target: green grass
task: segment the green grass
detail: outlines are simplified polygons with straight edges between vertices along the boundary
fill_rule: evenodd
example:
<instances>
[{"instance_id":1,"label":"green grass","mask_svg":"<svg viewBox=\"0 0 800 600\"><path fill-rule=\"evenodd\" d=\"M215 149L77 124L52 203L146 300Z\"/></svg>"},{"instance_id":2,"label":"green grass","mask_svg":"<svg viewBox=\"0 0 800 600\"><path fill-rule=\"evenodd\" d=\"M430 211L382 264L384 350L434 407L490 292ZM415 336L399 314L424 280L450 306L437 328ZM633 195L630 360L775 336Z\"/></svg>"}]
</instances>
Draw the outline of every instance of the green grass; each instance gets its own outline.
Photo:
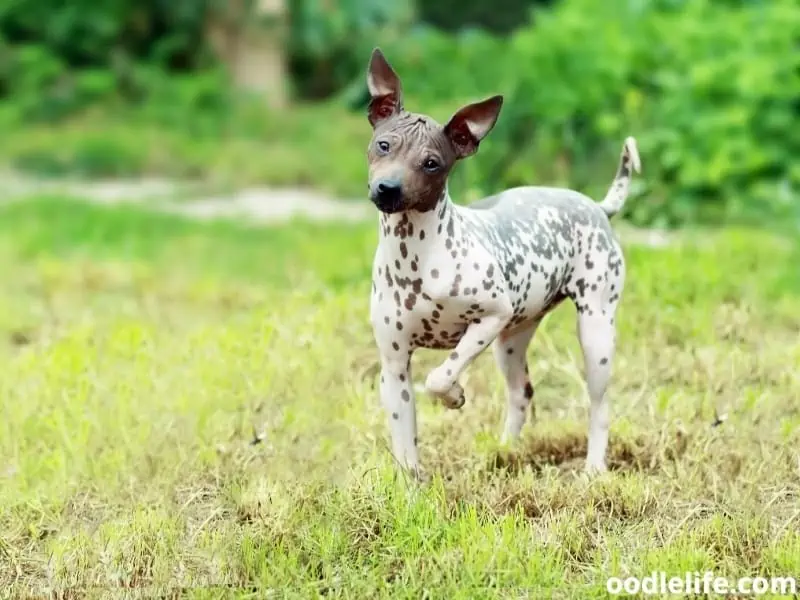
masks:
<instances>
[{"instance_id":1,"label":"green grass","mask_svg":"<svg viewBox=\"0 0 800 600\"><path fill-rule=\"evenodd\" d=\"M572 308L565 305L548 318L528 352L536 388L536 424L527 428L518 449L500 450L497 441L504 405L502 384L487 352L462 379L469 396L464 411L450 412L418 394L422 458L434 481L421 488L394 473L376 389L376 357L366 315L375 227L297 224L258 230L230 223L196 224L128 209L99 208L52 197L0 207L0 412L0 586L14 597L67 588L102 594L160 593L181 588L191 597L261 597L273 589L291 597L414 598L604 597L607 576L713 570L719 575L800 575L797 499L800 492L800 285L798 244L761 232L731 231L690 235L682 245L664 249L626 248L630 274L619 320L619 344L611 395L614 415L610 453L611 474L590 481L581 476L587 410ZM420 381L441 356L427 351L414 359L415 378ZM729 415L721 426L711 427L717 412Z\"/></svg>"}]
</instances>

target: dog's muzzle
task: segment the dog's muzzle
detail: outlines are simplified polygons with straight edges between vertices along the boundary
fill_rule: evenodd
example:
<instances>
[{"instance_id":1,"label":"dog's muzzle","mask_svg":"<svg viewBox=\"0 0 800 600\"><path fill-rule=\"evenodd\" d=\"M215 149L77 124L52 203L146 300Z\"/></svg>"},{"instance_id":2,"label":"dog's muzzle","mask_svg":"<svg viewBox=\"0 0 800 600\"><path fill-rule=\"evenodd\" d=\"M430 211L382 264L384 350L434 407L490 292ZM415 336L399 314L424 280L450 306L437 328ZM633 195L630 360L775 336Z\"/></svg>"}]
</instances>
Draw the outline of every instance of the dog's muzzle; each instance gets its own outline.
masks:
<instances>
[{"instance_id":1,"label":"dog's muzzle","mask_svg":"<svg viewBox=\"0 0 800 600\"><path fill-rule=\"evenodd\" d=\"M401 182L394 180L382 180L377 182L372 188L371 193L371 200L381 212L390 214L399 212L404 209L403 194Z\"/></svg>"}]
</instances>

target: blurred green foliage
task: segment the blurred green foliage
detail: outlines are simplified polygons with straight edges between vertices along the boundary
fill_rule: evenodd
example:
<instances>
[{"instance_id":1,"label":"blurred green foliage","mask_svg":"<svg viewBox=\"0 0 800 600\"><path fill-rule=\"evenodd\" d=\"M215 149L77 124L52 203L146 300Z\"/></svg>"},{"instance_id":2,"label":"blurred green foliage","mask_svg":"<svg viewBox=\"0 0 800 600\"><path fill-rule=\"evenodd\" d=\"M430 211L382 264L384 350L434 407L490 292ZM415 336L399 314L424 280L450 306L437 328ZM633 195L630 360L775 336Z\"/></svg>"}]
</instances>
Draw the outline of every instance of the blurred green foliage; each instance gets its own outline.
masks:
<instances>
[{"instance_id":1,"label":"blurred green foliage","mask_svg":"<svg viewBox=\"0 0 800 600\"><path fill-rule=\"evenodd\" d=\"M0 30L9 44L34 45L59 62L78 67L112 67L119 61L143 59L166 67L183 69L201 66L206 58L203 36L205 21L212 7L225 5L210 0L108 0L101 2L90 0L73 0L66 2L55 0L4 0L0 5Z\"/></svg>"},{"instance_id":2,"label":"blurred green foliage","mask_svg":"<svg viewBox=\"0 0 800 600\"><path fill-rule=\"evenodd\" d=\"M295 92L300 97L310 99L325 98L340 91L364 72L364 58L370 51L378 30L382 39L387 40L399 39L403 31L411 24L414 14L413 0L286 0L290 16L287 49L289 65Z\"/></svg>"},{"instance_id":3,"label":"blurred green foliage","mask_svg":"<svg viewBox=\"0 0 800 600\"><path fill-rule=\"evenodd\" d=\"M224 165L225 178L234 179L229 167L246 171L242 178L270 183L318 185L352 196L362 190L363 150L369 127L341 114L350 106L363 111L365 69L371 47L379 44L403 79L407 106L444 121L463 103L500 92L507 96L501 119L477 157L459 166L454 175L453 192L466 200L513 185L569 185L601 198L611 178L623 137L637 136L645 170L637 180L637 200L627 204L628 218L642 224L800 219L797 197L800 186L800 129L795 125L800 108L800 4L795 0L622 0L612 3L581 0L538 2L527 24L502 37L470 27L451 34L415 22L433 8L413 7L410 0L287 0L291 15L287 49L297 97L326 99L326 106L289 115L263 114L263 108L236 95L202 37L206 18L233 5L221 0L117 0L107 3L0 0L0 122L8 133L13 124L51 124L77 113L85 127L98 107L123 116L136 132L149 131L183 151L142 150L142 138L98 122L89 132L39 133L17 151L6 149L21 167L54 173L73 170L93 174L131 174L183 155L186 160L162 170L172 173L203 173ZM242 161L230 165L214 153L225 147L238 157L270 157L270 167ZM336 156L322 161L330 135L330 122L340 123ZM469 2L450 9L455 19L467 18ZM58 140L73 140L74 152L49 144Z\"/></svg>"},{"instance_id":4,"label":"blurred green foliage","mask_svg":"<svg viewBox=\"0 0 800 600\"><path fill-rule=\"evenodd\" d=\"M461 102L500 92L507 97L498 125L476 159L465 162L459 175L466 188L482 194L504 187L544 181L573 185L601 198L611 178L624 136L636 135L643 161L643 197L629 204L629 216L637 222L672 225L686 222L798 217L800 134L800 2L783 0L720 3L710 0L641 0L598 4L595 0L561 0L550 9L536 11L534 23L505 40L473 31L454 38L431 30L386 52L413 100L411 109L424 111L447 96Z\"/></svg>"},{"instance_id":5,"label":"blurred green foliage","mask_svg":"<svg viewBox=\"0 0 800 600\"><path fill-rule=\"evenodd\" d=\"M421 21L443 31L456 32L470 28L477 28L499 34L511 32L528 22L530 15L531 8L536 5L545 6L553 3L557 0L495 0L488 2L481 0L439 0L435 2L418 1L418 14Z\"/></svg>"},{"instance_id":6,"label":"blurred green foliage","mask_svg":"<svg viewBox=\"0 0 800 600\"><path fill-rule=\"evenodd\" d=\"M66 3L49 0L24 1L2 0L0 4L0 97L11 98L19 119L26 121L54 121L102 102L150 103L158 111L169 111L169 120L223 106L230 91L206 42L205 25L213 11L224 16L227 4L222 0L117 0L102 2L79 0Z\"/></svg>"}]
</instances>

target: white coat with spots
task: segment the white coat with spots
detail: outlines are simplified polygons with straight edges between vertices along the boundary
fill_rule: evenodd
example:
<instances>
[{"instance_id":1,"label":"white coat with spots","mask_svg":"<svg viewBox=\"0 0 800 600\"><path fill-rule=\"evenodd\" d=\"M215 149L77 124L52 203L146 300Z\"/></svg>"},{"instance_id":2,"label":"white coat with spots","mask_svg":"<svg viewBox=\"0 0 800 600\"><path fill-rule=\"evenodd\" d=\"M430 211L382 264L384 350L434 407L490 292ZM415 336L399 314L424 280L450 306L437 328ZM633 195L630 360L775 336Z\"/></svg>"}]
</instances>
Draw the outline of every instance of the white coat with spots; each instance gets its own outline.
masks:
<instances>
[{"instance_id":1,"label":"white coat with spots","mask_svg":"<svg viewBox=\"0 0 800 600\"><path fill-rule=\"evenodd\" d=\"M492 130L503 104L500 95L462 108L443 127L424 115L410 113L403 108L401 82L380 51L374 50L368 71L369 119L374 129L368 152L370 197L379 210L379 241L374 260L370 316L381 361L380 398L388 414L394 456L399 463L419 475L417 423L409 359L417 348L448 349L447 358L426 377L425 388L451 408L461 408L466 400L457 379L478 354L491 344L507 388L507 409L503 437L508 443L518 438L534 393L526 361L526 350L543 316L567 297L577 306L579 335L591 404L590 409L587 469L604 471L609 425L609 409L606 394L615 347L615 315L626 277L623 254L608 219L620 210L627 196L632 171L641 169L634 138L625 139L617 175L602 204L572 190L540 187L515 187L466 207L453 204L447 191L447 177L455 162L475 153L481 140Z\"/></svg>"}]
</instances>

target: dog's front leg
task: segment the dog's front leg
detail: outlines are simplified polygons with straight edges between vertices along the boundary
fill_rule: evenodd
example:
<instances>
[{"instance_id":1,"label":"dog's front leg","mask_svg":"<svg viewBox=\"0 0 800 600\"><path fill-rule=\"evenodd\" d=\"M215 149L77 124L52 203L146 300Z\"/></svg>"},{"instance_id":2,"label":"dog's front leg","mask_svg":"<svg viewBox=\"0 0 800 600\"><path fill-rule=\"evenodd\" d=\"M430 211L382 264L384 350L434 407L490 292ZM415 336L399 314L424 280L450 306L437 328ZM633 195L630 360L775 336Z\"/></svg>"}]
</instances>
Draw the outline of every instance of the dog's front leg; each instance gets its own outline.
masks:
<instances>
[{"instance_id":1,"label":"dog's front leg","mask_svg":"<svg viewBox=\"0 0 800 600\"><path fill-rule=\"evenodd\" d=\"M428 392L441 398L447 408L460 409L465 403L464 389L458 383L458 378L464 370L497 336L506 326L511 318L513 313L510 302L506 301L499 303L492 307L483 307L486 311L479 322L474 322L468 327L458 344L445 361L438 367L431 371L426 380L426 388Z\"/></svg>"},{"instance_id":2,"label":"dog's front leg","mask_svg":"<svg viewBox=\"0 0 800 600\"><path fill-rule=\"evenodd\" d=\"M381 356L380 397L388 417L394 457L401 466L407 468L419 478L421 477L418 458L417 439L417 426L414 393L411 380L410 357L406 354L407 358Z\"/></svg>"}]
</instances>

